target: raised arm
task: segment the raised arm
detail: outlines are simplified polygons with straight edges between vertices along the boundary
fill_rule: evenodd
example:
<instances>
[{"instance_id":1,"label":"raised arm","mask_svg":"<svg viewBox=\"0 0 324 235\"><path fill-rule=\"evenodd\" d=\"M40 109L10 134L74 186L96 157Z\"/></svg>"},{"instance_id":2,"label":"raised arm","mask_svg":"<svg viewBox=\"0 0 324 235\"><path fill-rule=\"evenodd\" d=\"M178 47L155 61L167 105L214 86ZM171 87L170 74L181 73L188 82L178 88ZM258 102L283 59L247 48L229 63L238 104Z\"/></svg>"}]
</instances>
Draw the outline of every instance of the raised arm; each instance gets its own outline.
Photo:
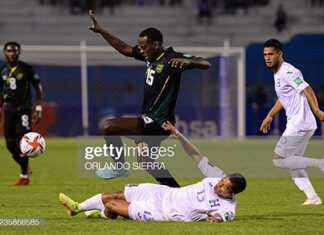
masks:
<instances>
[{"instance_id":1,"label":"raised arm","mask_svg":"<svg viewBox=\"0 0 324 235\"><path fill-rule=\"evenodd\" d=\"M107 42L120 53L126 56L132 57L132 47L121 40L110 33L101 28L98 23L96 19L94 18L92 10L89 10L89 13L91 21L91 26L88 27L89 30L91 30L96 33L100 33Z\"/></svg>"},{"instance_id":2,"label":"raised arm","mask_svg":"<svg viewBox=\"0 0 324 235\"><path fill-rule=\"evenodd\" d=\"M315 95L311 87L309 86L303 90L303 91L309 103L312 108L313 111L318 117L321 121L324 121L324 113L323 111L319 109L318 103Z\"/></svg>"},{"instance_id":3,"label":"raised arm","mask_svg":"<svg viewBox=\"0 0 324 235\"><path fill-rule=\"evenodd\" d=\"M167 130L171 131L172 135L178 138L180 141L183 147L187 153L197 164L201 161L203 157L200 153L198 149L188 140L184 137L184 135L177 130L168 120L164 125L163 127L166 131Z\"/></svg>"},{"instance_id":4,"label":"raised arm","mask_svg":"<svg viewBox=\"0 0 324 235\"><path fill-rule=\"evenodd\" d=\"M189 57L188 59L182 58L174 58L169 61L169 65L170 63L172 67L177 67L184 68L190 66L194 68L197 68L205 70L209 69L211 66L210 62L201 57L195 57L191 59Z\"/></svg>"},{"instance_id":5,"label":"raised arm","mask_svg":"<svg viewBox=\"0 0 324 235\"><path fill-rule=\"evenodd\" d=\"M270 131L270 126L272 122L273 118L279 111L283 109L283 107L279 100L279 98L276 103L273 107L269 112L267 116L263 121L261 125L260 130L261 131L264 133L268 133L269 129Z\"/></svg>"}]
</instances>

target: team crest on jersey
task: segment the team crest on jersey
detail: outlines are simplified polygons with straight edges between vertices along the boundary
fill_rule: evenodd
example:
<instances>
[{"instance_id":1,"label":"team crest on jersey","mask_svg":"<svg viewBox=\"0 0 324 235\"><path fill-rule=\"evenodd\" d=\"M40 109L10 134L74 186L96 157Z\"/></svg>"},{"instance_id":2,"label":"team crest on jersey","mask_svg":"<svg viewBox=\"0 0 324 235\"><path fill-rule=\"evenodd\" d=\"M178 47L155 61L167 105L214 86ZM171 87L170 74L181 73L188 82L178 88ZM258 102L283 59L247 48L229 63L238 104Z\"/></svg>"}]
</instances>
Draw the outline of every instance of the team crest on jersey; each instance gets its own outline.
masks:
<instances>
[{"instance_id":1,"label":"team crest on jersey","mask_svg":"<svg viewBox=\"0 0 324 235\"><path fill-rule=\"evenodd\" d=\"M156 68L156 72L158 73L162 73L161 72L163 69L164 65L162 64L158 64Z\"/></svg>"},{"instance_id":2,"label":"team crest on jersey","mask_svg":"<svg viewBox=\"0 0 324 235\"><path fill-rule=\"evenodd\" d=\"M18 73L17 76L17 80L21 80L22 79L24 74L22 73Z\"/></svg>"},{"instance_id":3,"label":"team crest on jersey","mask_svg":"<svg viewBox=\"0 0 324 235\"><path fill-rule=\"evenodd\" d=\"M303 81L298 77L293 81L299 86L302 82L303 84Z\"/></svg>"},{"instance_id":4,"label":"team crest on jersey","mask_svg":"<svg viewBox=\"0 0 324 235\"><path fill-rule=\"evenodd\" d=\"M7 79L7 76L6 75L2 75L2 79L5 80Z\"/></svg>"}]
</instances>

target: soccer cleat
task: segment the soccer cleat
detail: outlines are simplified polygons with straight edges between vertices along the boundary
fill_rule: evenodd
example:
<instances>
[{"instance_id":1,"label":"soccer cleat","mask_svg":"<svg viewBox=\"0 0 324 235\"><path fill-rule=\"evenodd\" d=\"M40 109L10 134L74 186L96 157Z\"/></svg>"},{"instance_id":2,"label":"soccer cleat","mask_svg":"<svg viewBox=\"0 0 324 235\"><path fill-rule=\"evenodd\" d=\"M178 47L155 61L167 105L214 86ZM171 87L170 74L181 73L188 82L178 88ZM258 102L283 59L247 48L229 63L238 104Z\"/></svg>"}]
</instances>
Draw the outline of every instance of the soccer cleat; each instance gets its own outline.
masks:
<instances>
[{"instance_id":1,"label":"soccer cleat","mask_svg":"<svg viewBox=\"0 0 324 235\"><path fill-rule=\"evenodd\" d=\"M20 177L18 181L13 185L15 186L19 186L28 185L30 180L28 179L30 178L24 178Z\"/></svg>"},{"instance_id":2,"label":"soccer cleat","mask_svg":"<svg viewBox=\"0 0 324 235\"><path fill-rule=\"evenodd\" d=\"M59 194L59 199L60 203L66 207L67 207L68 211L68 214L71 216L73 216L80 212L79 205L79 203L74 201L70 198L64 194L62 193Z\"/></svg>"},{"instance_id":3,"label":"soccer cleat","mask_svg":"<svg viewBox=\"0 0 324 235\"><path fill-rule=\"evenodd\" d=\"M104 168L104 169L97 170L96 173L97 177L104 179L110 179L120 177L126 177L130 174L129 170L113 170L108 168Z\"/></svg>"},{"instance_id":4,"label":"soccer cleat","mask_svg":"<svg viewBox=\"0 0 324 235\"><path fill-rule=\"evenodd\" d=\"M317 196L316 197L310 198L305 201L302 205L321 205L322 203L321 199Z\"/></svg>"},{"instance_id":5,"label":"soccer cleat","mask_svg":"<svg viewBox=\"0 0 324 235\"><path fill-rule=\"evenodd\" d=\"M85 214L87 218L100 218L101 216L101 211L99 210L89 210L91 211L87 211L83 214Z\"/></svg>"}]
</instances>

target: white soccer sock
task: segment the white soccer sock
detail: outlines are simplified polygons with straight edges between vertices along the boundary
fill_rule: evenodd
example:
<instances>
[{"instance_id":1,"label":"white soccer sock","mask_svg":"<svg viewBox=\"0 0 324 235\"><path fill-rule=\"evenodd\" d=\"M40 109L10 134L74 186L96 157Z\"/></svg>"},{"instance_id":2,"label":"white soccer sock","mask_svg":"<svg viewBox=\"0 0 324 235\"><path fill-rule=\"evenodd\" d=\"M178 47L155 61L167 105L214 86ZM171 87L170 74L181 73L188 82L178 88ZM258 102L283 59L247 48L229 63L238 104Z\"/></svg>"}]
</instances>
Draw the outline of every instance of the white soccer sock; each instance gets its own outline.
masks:
<instances>
[{"instance_id":1,"label":"white soccer sock","mask_svg":"<svg viewBox=\"0 0 324 235\"><path fill-rule=\"evenodd\" d=\"M101 218L104 218L109 219L105 214L104 212L105 208L101 210Z\"/></svg>"},{"instance_id":2,"label":"white soccer sock","mask_svg":"<svg viewBox=\"0 0 324 235\"><path fill-rule=\"evenodd\" d=\"M20 177L26 179L28 179L29 178L27 174L26 175L22 174L20 174Z\"/></svg>"},{"instance_id":3,"label":"white soccer sock","mask_svg":"<svg viewBox=\"0 0 324 235\"><path fill-rule=\"evenodd\" d=\"M79 207L80 211L97 210L101 210L105 208L103 203L102 200L102 194L98 194L90 198L79 204Z\"/></svg>"},{"instance_id":4,"label":"white soccer sock","mask_svg":"<svg viewBox=\"0 0 324 235\"><path fill-rule=\"evenodd\" d=\"M301 191L304 191L305 195L306 193L307 198L312 198L317 196L317 195L311 183L305 170L288 170L288 171L291 175L292 178L294 182Z\"/></svg>"},{"instance_id":5,"label":"white soccer sock","mask_svg":"<svg viewBox=\"0 0 324 235\"><path fill-rule=\"evenodd\" d=\"M312 188L312 184L311 186L303 190L306 195L308 199L316 197L318 197L318 196L315 191L313 187Z\"/></svg>"},{"instance_id":6,"label":"white soccer sock","mask_svg":"<svg viewBox=\"0 0 324 235\"><path fill-rule=\"evenodd\" d=\"M297 156L294 156L286 158L282 159L273 159L273 161L274 165L281 168L292 169L304 169L308 167L313 167L317 168L319 167L320 159L308 158Z\"/></svg>"}]
</instances>

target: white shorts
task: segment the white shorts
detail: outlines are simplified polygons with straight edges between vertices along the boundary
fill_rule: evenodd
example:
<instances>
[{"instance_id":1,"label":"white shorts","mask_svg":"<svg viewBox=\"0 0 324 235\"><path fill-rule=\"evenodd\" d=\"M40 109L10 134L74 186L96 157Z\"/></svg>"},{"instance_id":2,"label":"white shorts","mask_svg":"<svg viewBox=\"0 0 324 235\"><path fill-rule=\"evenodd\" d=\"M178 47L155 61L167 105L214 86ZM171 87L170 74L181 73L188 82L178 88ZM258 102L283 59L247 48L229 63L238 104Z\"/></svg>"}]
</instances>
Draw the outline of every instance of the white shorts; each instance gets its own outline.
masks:
<instances>
[{"instance_id":1,"label":"white shorts","mask_svg":"<svg viewBox=\"0 0 324 235\"><path fill-rule=\"evenodd\" d=\"M303 156L307 145L309 141L309 140L312 136L314 134L315 130L303 131L297 131L289 129L286 129L285 131L279 140L277 144L274 152L280 156L284 158L286 158L294 156Z\"/></svg>"},{"instance_id":2,"label":"white shorts","mask_svg":"<svg viewBox=\"0 0 324 235\"><path fill-rule=\"evenodd\" d=\"M161 221L165 220L162 209L162 202L163 196L165 192L170 187L163 185L145 183L143 184L129 184L125 186L125 192L124 190L126 201L131 203L129 206L128 211L129 217L134 220L143 220L141 221L150 220Z\"/></svg>"}]
</instances>

